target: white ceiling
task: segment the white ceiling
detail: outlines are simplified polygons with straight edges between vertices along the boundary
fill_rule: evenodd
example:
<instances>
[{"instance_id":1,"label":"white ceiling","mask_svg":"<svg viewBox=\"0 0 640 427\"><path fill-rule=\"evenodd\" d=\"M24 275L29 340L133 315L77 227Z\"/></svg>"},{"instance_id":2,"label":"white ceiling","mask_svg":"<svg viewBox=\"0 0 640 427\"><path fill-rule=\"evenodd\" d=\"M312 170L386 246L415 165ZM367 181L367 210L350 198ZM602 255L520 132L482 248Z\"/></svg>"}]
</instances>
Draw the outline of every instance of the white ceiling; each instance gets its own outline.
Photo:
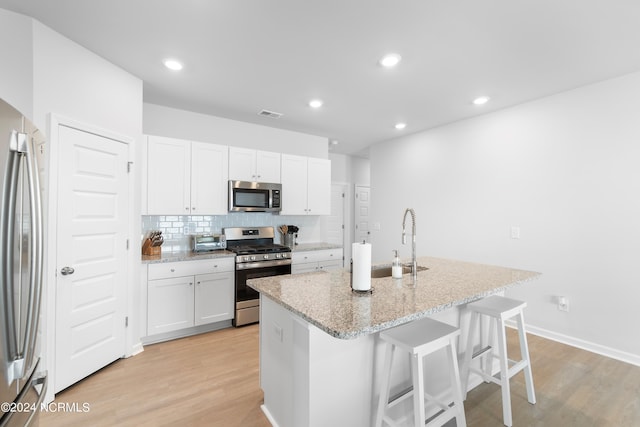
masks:
<instances>
[{"instance_id":1,"label":"white ceiling","mask_svg":"<svg viewBox=\"0 0 640 427\"><path fill-rule=\"evenodd\" d=\"M361 153L368 145L617 76L640 70L640 2L634 0L199 0L0 0L0 7L29 15L143 80L145 102L318 135L340 141L331 151L343 153ZM396 69L384 69L376 63L383 54L396 51L403 59ZM165 57L179 58L186 66L181 73L167 71L161 63ZM473 106L471 100L479 95L489 95L492 101L483 107ZM262 108L285 114L276 120L256 115ZM306 106L311 98L321 98L325 105L317 111ZM397 120L408 123L404 131L393 129Z\"/></svg>"}]
</instances>

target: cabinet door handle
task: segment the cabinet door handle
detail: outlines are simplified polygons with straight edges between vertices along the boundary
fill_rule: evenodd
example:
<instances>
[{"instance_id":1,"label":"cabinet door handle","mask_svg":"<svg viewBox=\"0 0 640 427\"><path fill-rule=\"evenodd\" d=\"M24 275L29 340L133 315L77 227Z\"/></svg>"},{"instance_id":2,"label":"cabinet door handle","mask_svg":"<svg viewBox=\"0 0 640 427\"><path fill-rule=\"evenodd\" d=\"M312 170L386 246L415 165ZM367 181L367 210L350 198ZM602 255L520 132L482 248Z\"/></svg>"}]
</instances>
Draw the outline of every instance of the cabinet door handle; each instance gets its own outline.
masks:
<instances>
[{"instance_id":1,"label":"cabinet door handle","mask_svg":"<svg viewBox=\"0 0 640 427\"><path fill-rule=\"evenodd\" d=\"M189 207L185 207L185 210L188 211L189 211Z\"/></svg>"},{"instance_id":2,"label":"cabinet door handle","mask_svg":"<svg viewBox=\"0 0 640 427\"><path fill-rule=\"evenodd\" d=\"M196 210L196 207L194 207L190 208L194 211Z\"/></svg>"},{"instance_id":3,"label":"cabinet door handle","mask_svg":"<svg viewBox=\"0 0 640 427\"><path fill-rule=\"evenodd\" d=\"M174 270L176 269L172 268L170 270L172 273L176 271Z\"/></svg>"}]
</instances>

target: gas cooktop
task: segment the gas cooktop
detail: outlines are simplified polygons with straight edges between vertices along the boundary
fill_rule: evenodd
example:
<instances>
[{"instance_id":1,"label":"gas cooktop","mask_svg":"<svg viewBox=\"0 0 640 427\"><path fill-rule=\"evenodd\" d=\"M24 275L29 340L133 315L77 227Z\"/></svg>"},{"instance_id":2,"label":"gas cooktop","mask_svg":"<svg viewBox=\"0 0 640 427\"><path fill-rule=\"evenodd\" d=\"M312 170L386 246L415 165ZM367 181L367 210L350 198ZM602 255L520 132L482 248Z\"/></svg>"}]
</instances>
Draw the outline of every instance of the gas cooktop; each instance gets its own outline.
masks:
<instances>
[{"instance_id":1,"label":"gas cooktop","mask_svg":"<svg viewBox=\"0 0 640 427\"><path fill-rule=\"evenodd\" d=\"M232 251L239 255L252 254L278 253L287 252L291 252L291 249L287 246L282 245L278 244L266 244L248 245L244 245L228 247L228 250Z\"/></svg>"}]
</instances>

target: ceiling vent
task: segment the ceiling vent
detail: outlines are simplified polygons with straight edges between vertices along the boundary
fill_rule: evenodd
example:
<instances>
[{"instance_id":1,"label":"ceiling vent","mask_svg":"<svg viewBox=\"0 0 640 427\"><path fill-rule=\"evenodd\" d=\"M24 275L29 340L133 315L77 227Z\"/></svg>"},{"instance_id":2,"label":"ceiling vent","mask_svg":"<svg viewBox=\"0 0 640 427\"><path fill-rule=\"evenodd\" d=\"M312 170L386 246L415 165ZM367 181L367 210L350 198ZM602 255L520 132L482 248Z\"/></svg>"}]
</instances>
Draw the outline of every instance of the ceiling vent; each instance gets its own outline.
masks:
<instances>
[{"instance_id":1,"label":"ceiling vent","mask_svg":"<svg viewBox=\"0 0 640 427\"><path fill-rule=\"evenodd\" d=\"M262 109L258 114L258 115L274 119L279 119L284 114L276 112Z\"/></svg>"}]
</instances>

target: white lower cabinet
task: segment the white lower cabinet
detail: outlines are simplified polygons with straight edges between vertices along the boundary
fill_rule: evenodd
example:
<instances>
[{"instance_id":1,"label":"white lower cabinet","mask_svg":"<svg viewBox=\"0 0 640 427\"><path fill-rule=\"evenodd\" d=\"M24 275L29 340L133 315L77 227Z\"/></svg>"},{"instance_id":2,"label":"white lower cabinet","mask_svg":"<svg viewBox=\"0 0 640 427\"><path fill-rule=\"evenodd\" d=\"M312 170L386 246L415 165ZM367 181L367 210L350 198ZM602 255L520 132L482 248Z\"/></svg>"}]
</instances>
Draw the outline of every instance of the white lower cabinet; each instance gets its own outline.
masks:
<instances>
[{"instance_id":1,"label":"white lower cabinet","mask_svg":"<svg viewBox=\"0 0 640 427\"><path fill-rule=\"evenodd\" d=\"M149 264L148 269L147 296L147 332L149 336L178 330L220 321L232 319L234 314L234 257L204 260Z\"/></svg>"},{"instance_id":2,"label":"white lower cabinet","mask_svg":"<svg viewBox=\"0 0 640 427\"><path fill-rule=\"evenodd\" d=\"M194 276L173 278L148 281L148 335L162 333L190 327L194 325L194 289L193 284L194 280Z\"/></svg>"},{"instance_id":3,"label":"white lower cabinet","mask_svg":"<svg viewBox=\"0 0 640 427\"><path fill-rule=\"evenodd\" d=\"M194 322L196 326L219 321L232 319L234 315L234 306L233 302L234 298L234 273L232 272L207 274L195 276L195 292L194 299L195 303L194 312Z\"/></svg>"},{"instance_id":4,"label":"white lower cabinet","mask_svg":"<svg viewBox=\"0 0 640 427\"><path fill-rule=\"evenodd\" d=\"M292 255L292 274L304 273L309 272L333 269L339 269L343 268L343 251L342 247L337 249L327 249L312 251L294 252Z\"/></svg>"}]
</instances>

